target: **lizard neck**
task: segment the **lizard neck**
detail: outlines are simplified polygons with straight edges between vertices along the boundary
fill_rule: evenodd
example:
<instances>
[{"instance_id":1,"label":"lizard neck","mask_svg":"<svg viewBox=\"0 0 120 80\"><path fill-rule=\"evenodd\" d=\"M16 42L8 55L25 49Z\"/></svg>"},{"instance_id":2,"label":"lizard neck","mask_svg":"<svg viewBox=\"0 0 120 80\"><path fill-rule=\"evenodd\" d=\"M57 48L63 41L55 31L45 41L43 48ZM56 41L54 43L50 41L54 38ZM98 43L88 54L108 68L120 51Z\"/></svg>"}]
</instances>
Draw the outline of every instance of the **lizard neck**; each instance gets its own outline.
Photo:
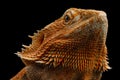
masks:
<instances>
[{"instance_id":1,"label":"lizard neck","mask_svg":"<svg viewBox=\"0 0 120 80\"><path fill-rule=\"evenodd\" d=\"M87 72L88 73L84 72L80 72L72 70L71 70L68 68L63 68L60 66L56 68L49 68L48 66L42 65L42 66L38 64L34 64L36 65L31 65L26 68L27 70L27 76L32 80L34 80L39 79L38 76L43 80L49 80L47 79L53 80L57 80L55 79L60 80L100 80L101 76L101 72L89 72L91 73Z\"/></svg>"}]
</instances>

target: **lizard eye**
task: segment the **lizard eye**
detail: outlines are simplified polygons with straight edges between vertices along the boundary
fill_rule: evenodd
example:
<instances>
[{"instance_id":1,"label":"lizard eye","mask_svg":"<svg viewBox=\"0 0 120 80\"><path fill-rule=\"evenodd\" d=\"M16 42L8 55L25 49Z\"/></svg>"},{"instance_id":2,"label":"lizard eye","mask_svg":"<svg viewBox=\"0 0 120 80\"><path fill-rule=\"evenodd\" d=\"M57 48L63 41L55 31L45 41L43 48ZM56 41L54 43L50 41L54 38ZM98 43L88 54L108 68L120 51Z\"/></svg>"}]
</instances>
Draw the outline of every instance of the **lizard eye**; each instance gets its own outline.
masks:
<instances>
[{"instance_id":1,"label":"lizard eye","mask_svg":"<svg viewBox=\"0 0 120 80\"><path fill-rule=\"evenodd\" d=\"M65 22L68 22L70 19L71 18L67 15L66 14L64 18Z\"/></svg>"},{"instance_id":2,"label":"lizard eye","mask_svg":"<svg viewBox=\"0 0 120 80\"><path fill-rule=\"evenodd\" d=\"M73 18L72 14L69 10L69 12L66 12L64 16L64 23L66 24L70 24Z\"/></svg>"}]
</instances>

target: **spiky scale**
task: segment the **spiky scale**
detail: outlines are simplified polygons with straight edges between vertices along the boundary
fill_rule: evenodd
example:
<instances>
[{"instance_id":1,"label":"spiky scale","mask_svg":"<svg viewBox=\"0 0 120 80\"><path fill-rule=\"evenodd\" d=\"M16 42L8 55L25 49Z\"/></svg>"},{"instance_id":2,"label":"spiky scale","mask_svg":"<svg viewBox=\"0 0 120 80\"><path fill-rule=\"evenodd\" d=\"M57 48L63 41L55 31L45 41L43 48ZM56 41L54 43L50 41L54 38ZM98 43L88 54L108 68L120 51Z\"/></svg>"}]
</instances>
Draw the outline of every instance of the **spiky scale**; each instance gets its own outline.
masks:
<instances>
[{"instance_id":1,"label":"spiky scale","mask_svg":"<svg viewBox=\"0 0 120 80\"><path fill-rule=\"evenodd\" d=\"M46 61L47 60L49 60L49 57L42 57L42 59Z\"/></svg>"},{"instance_id":2,"label":"spiky scale","mask_svg":"<svg viewBox=\"0 0 120 80\"><path fill-rule=\"evenodd\" d=\"M32 39L34 36L28 35L28 37Z\"/></svg>"},{"instance_id":3,"label":"spiky scale","mask_svg":"<svg viewBox=\"0 0 120 80\"><path fill-rule=\"evenodd\" d=\"M25 48L29 48L29 46L25 45L21 45Z\"/></svg>"},{"instance_id":4,"label":"spiky scale","mask_svg":"<svg viewBox=\"0 0 120 80\"><path fill-rule=\"evenodd\" d=\"M35 61L36 63L45 64L47 62L45 61Z\"/></svg>"},{"instance_id":5,"label":"spiky scale","mask_svg":"<svg viewBox=\"0 0 120 80\"><path fill-rule=\"evenodd\" d=\"M48 62L46 62L46 64L50 64L53 60L53 58L50 58Z\"/></svg>"}]
</instances>

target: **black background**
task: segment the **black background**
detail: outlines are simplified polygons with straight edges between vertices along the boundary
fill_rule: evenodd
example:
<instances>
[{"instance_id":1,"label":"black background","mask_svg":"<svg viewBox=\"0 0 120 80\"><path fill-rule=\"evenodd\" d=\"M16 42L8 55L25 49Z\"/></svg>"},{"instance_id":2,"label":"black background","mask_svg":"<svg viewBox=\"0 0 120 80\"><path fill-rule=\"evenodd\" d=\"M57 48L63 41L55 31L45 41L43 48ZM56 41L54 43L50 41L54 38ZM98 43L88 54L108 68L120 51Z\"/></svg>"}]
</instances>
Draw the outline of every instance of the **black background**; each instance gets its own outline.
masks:
<instances>
[{"instance_id":1,"label":"black background","mask_svg":"<svg viewBox=\"0 0 120 80\"><path fill-rule=\"evenodd\" d=\"M44 0L39 2L34 3L32 2L3 2L4 5L1 8L1 16L0 14L1 23L0 36L2 41L0 42L1 44L0 63L1 61L0 68L0 80L8 80L24 67L24 65L20 59L14 53L21 50L22 44L24 44L28 45L31 41L28 37L27 35L32 35L37 30L42 28L48 24L52 22L58 18L61 17L65 10L72 7L87 9L91 9L102 10L106 12L108 17L109 25L107 40L106 44L107 44L108 49L108 53L110 65L112 68L112 69L105 72L103 74L102 80L119 80L119 77L117 73L120 69L118 68L119 62L118 57L119 59L119 53L117 47L118 43L119 33L118 25L115 24L117 23L116 20L117 14L115 14L115 8L113 8L115 4L114 3L112 0L58 0Z\"/></svg>"}]
</instances>

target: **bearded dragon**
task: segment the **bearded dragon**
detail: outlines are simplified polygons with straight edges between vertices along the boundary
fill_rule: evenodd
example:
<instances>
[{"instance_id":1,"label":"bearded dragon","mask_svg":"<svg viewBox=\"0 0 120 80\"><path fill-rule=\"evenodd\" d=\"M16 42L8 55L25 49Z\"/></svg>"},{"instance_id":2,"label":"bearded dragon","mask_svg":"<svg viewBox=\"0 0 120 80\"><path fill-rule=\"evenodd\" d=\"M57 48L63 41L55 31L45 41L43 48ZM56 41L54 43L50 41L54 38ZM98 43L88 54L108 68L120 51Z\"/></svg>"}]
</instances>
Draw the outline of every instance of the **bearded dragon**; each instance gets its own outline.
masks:
<instances>
[{"instance_id":1,"label":"bearded dragon","mask_svg":"<svg viewBox=\"0 0 120 80\"><path fill-rule=\"evenodd\" d=\"M67 10L66 10L63 16L46 26L42 29L37 31L33 36L28 36L32 39L32 43L28 46L24 45L24 49L20 52L15 53L21 58L21 59L25 65L25 66L18 74L14 76L11 80L100 80L103 72L109 69L107 53L106 41L108 26L108 22L106 13L104 11L89 9L85 9L71 8Z\"/></svg>"}]
</instances>

